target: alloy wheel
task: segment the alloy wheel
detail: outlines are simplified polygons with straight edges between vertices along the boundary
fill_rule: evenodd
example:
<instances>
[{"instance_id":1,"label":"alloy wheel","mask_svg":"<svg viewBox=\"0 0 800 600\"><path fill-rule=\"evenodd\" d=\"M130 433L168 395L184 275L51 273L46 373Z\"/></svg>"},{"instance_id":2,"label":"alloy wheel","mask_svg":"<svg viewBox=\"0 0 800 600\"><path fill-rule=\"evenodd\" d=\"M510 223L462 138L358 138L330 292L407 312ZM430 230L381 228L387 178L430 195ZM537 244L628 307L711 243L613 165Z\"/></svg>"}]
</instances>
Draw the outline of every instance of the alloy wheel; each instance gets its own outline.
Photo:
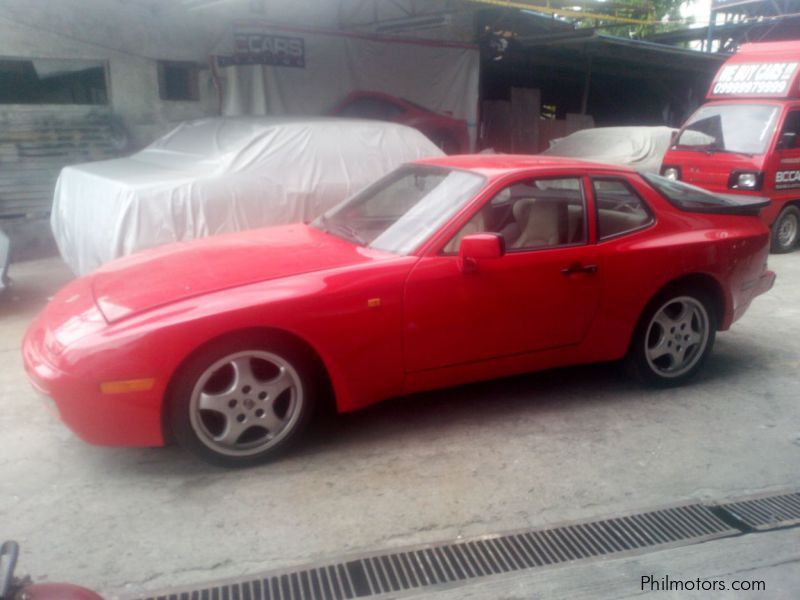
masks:
<instances>
[{"instance_id":1,"label":"alloy wheel","mask_svg":"<svg viewBox=\"0 0 800 600\"><path fill-rule=\"evenodd\" d=\"M214 452L240 457L258 454L272 447L291 432L300 417L304 402L303 387L298 373L289 362L277 354L258 350L249 350L231 354L215 362L204 371L195 384L189 404L191 426L200 441Z\"/></svg>"},{"instance_id":2,"label":"alloy wheel","mask_svg":"<svg viewBox=\"0 0 800 600\"><path fill-rule=\"evenodd\" d=\"M679 296L671 299L662 305L654 314L648 326L645 337L645 354L648 365L659 377L670 378L677 378L691 370L702 357L709 340L710 322L707 310L701 302L691 296Z\"/></svg>"}]
</instances>

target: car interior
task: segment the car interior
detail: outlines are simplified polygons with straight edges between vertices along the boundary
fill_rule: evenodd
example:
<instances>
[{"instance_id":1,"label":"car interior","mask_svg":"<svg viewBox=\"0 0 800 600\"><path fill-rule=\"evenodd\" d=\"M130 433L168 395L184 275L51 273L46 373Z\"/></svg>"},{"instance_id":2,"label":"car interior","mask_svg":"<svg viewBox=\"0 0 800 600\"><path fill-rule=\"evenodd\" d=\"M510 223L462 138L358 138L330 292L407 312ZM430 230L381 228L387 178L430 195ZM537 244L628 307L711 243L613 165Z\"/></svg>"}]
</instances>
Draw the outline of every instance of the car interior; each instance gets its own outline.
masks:
<instances>
[{"instance_id":1,"label":"car interior","mask_svg":"<svg viewBox=\"0 0 800 600\"><path fill-rule=\"evenodd\" d=\"M585 211L579 179L565 178L521 182L505 188L474 215L443 249L443 254L457 254L462 237L476 233L498 233L504 238L506 249L510 251L570 245L586 242L587 236L584 217ZM598 211L599 238L603 239L640 228L652 221L652 217L639 196L622 181L600 179L593 182Z\"/></svg>"}]
</instances>

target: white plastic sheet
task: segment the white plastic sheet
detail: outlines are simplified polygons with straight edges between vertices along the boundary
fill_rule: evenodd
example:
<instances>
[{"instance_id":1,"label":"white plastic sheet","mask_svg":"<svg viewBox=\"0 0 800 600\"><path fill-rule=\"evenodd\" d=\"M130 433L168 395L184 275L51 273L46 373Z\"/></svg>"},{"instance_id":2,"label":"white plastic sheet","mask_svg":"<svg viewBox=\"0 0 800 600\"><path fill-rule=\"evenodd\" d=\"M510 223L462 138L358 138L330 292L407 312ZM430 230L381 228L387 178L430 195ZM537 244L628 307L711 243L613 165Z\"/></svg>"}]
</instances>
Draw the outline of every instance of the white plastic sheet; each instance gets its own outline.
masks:
<instances>
[{"instance_id":1,"label":"white plastic sheet","mask_svg":"<svg viewBox=\"0 0 800 600\"><path fill-rule=\"evenodd\" d=\"M442 154L439 149L416 129L390 123L339 119L287 119L243 117L204 119L185 123L141 152L130 157L67 167L61 171L56 187L50 224L62 257L76 274L86 274L107 261L161 244L269 225L308 221L405 162Z\"/></svg>"},{"instance_id":2,"label":"white plastic sheet","mask_svg":"<svg viewBox=\"0 0 800 600\"><path fill-rule=\"evenodd\" d=\"M581 130L564 137L553 140L543 155L561 156L597 162L626 166L639 170L658 173L664 155L669 146L672 134L678 130L664 126L648 127L630 126L632 127L604 127Z\"/></svg>"},{"instance_id":3,"label":"white plastic sheet","mask_svg":"<svg viewBox=\"0 0 800 600\"><path fill-rule=\"evenodd\" d=\"M326 114L352 91L377 91L409 100L429 110L466 120L471 140L475 140L478 116L480 55L477 46L421 40L398 40L385 36L274 28L261 22L238 23L229 36L223 37L213 53L217 58L217 71L222 87L222 115L317 115ZM259 55L241 54L252 45L262 48L276 42L276 35L285 45L302 42L302 67L280 65L280 54L273 55L276 64L259 64ZM251 64L226 64L222 58L238 56Z\"/></svg>"}]
</instances>

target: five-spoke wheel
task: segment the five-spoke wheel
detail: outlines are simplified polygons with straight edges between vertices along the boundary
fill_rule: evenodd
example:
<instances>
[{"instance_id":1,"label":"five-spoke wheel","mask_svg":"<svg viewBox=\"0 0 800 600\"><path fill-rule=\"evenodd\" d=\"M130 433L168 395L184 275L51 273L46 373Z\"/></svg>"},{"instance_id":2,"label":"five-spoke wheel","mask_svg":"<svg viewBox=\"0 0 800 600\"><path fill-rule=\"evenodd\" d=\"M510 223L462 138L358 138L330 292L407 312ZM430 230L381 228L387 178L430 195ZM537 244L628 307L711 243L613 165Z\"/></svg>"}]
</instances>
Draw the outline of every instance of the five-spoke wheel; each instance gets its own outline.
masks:
<instances>
[{"instance_id":1,"label":"five-spoke wheel","mask_svg":"<svg viewBox=\"0 0 800 600\"><path fill-rule=\"evenodd\" d=\"M674 290L662 294L649 305L638 324L629 352L628 361L640 378L657 385L677 385L689 378L696 372L713 346L716 328L716 316L713 305L705 291Z\"/></svg>"},{"instance_id":2,"label":"five-spoke wheel","mask_svg":"<svg viewBox=\"0 0 800 600\"><path fill-rule=\"evenodd\" d=\"M646 355L649 366L664 377L678 377L690 370L701 357L709 336L709 317L703 304L696 299L689 296L683 296L670 299L658 310L650 322L646 336Z\"/></svg>"},{"instance_id":3,"label":"five-spoke wheel","mask_svg":"<svg viewBox=\"0 0 800 600\"><path fill-rule=\"evenodd\" d=\"M298 435L308 419L313 405L314 375L305 358L291 346L270 347L252 343L227 341L199 354L183 370L177 379L172 401L171 419L174 434L180 443L211 462L228 466L242 466L260 462L272 456Z\"/></svg>"}]
</instances>

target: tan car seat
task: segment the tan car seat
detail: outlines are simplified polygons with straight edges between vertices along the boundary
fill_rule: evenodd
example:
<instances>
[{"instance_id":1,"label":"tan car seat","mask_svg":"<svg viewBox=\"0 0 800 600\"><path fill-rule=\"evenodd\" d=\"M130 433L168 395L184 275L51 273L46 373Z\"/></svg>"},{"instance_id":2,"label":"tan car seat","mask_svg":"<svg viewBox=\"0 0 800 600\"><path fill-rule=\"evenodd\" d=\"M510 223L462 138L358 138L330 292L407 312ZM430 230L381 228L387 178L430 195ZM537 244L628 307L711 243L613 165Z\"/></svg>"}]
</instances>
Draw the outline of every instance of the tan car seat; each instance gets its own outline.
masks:
<instances>
[{"instance_id":1,"label":"tan car seat","mask_svg":"<svg viewBox=\"0 0 800 600\"><path fill-rule=\"evenodd\" d=\"M481 210L472 217L462 228L448 243L443 250L447 254L456 254L459 250L462 238L468 235L485 232L485 221L482 210Z\"/></svg>"},{"instance_id":2,"label":"tan car seat","mask_svg":"<svg viewBox=\"0 0 800 600\"><path fill-rule=\"evenodd\" d=\"M559 213L559 203L550 201L523 199L514 204L513 213L515 218L521 229L521 235L509 246L516 249L556 245L559 243L560 222Z\"/></svg>"}]
</instances>

